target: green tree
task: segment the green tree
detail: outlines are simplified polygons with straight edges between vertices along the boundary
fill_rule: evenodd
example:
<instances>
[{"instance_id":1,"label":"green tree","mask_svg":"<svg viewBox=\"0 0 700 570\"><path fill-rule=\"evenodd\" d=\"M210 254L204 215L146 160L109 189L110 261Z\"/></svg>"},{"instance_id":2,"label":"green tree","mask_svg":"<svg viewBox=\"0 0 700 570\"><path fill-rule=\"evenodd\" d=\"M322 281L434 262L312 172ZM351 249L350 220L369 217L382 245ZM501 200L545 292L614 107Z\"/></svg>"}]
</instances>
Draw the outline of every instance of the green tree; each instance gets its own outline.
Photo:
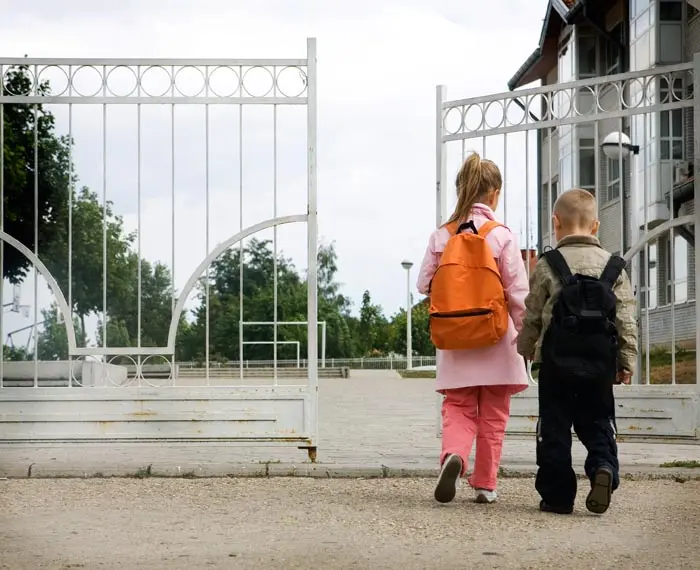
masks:
<instances>
[{"instance_id":1,"label":"green tree","mask_svg":"<svg viewBox=\"0 0 700 570\"><path fill-rule=\"evenodd\" d=\"M40 328L37 340L38 352L38 360L65 360L69 358L69 352L67 332L65 324L58 319L59 313L57 306L54 303L52 306L41 311L43 323L39 325ZM79 319L75 318L73 323L76 335L76 341L79 346L85 346L86 342L84 330Z\"/></svg>"},{"instance_id":2,"label":"green tree","mask_svg":"<svg viewBox=\"0 0 700 570\"><path fill-rule=\"evenodd\" d=\"M71 141L66 137L57 136L55 132L55 118L42 105L6 104L2 106L3 124L4 230L33 251L35 244L35 207L38 221L38 249L41 254L47 251L59 237L59 220L66 215L70 184L69 152ZM35 85L33 78L25 66L8 69L1 81L0 91L3 95L50 94L50 87L46 81ZM21 283L30 267L30 261L12 247L4 247L3 276L13 283Z\"/></svg>"},{"instance_id":3,"label":"green tree","mask_svg":"<svg viewBox=\"0 0 700 570\"><path fill-rule=\"evenodd\" d=\"M362 355L383 354L389 349L388 345L390 334L390 326L380 306L372 303L369 291L365 291L363 295L360 311L359 330L359 339Z\"/></svg>"},{"instance_id":4,"label":"green tree","mask_svg":"<svg viewBox=\"0 0 700 570\"><path fill-rule=\"evenodd\" d=\"M412 321L411 325L412 345L414 355L427 356L435 354L435 349L430 338L428 305L422 300L412 307L411 315ZM391 345L393 351L402 355L406 353L406 341L407 315L405 309L400 309L398 313L393 316L391 326L392 324Z\"/></svg>"},{"instance_id":5,"label":"green tree","mask_svg":"<svg viewBox=\"0 0 700 570\"><path fill-rule=\"evenodd\" d=\"M64 294L68 297L69 268L72 276L71 300L75 314L79 317L83 329L85 317L92 313L102 314L105 298L102 291L106 290L107 314L122 314L128 311L129 304L134 300L133 287L136 277L138 258L131 250L135 236L124 231L122 218L113 212L113 205L110 201L103 205L96 194L83 186L79 192L75 193L72 202L72 219L69 225L68 210L57 220L56 237L42 256L48 269L56 279ZM106 285L104 281L103 259L106 259ZM105 252L105 235L106 239L106 258Z\"/></svg>"},{"instance_id":6,"label":"green tree","mask_svg":"<svg viewBox=\"0 0 700 570\"><path fill-rule=\"evenodd\" d=\"M3 345L3 360L8 361L25 361L33 359L33 353L29 352L23 347L16 347L12 345Z\"/></svg>"}]
</instances>

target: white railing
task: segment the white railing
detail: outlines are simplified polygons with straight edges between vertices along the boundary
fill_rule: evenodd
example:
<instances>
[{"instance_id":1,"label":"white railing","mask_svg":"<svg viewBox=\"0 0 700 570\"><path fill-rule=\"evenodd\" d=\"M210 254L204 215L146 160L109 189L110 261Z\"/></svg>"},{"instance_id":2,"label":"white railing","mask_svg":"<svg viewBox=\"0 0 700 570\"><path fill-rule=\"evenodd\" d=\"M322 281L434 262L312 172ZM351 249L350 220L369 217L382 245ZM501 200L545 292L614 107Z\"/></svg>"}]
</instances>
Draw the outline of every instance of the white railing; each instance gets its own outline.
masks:
<instances>
[{"instance_id":1,"label":"white railing","mask_svg":"<svg viewBox=\"0 0 700 570\"><path fill-rule=\"evenodd\" d=\"M342 367L353 369L386 370L404 370L408 368L406 356L390 356L385 357L345 358L326 358L325 367L335 368ZM272 360L244 360L242 364L243 369L254 368L273 368L276 363ZM413 356L412 361L412 367L417 368L427 366L435 366L435 356ZM303 359L298 363L296 359L284 360L277 359L276 364L278 368L297 367L306 368L309 360ZM210 361L209 368L236 368L242 366L239 361L218 362ZM177 365L180 369L199 368L204 365L199 362L178 362ZM323 364L319 360L319 366L323 368Z\"/></svg>"}]
</instances>

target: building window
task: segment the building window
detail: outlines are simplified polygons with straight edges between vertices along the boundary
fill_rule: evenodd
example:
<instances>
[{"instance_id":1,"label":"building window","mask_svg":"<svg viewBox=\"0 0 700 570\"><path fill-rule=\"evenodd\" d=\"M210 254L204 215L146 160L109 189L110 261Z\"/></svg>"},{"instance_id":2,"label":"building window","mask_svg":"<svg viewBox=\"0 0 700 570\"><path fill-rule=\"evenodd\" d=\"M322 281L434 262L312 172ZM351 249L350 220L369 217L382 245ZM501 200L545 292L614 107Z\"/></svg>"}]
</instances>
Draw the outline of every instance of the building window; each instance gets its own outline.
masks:
<instances>
[{"instance_id":1,"label":"building window","mask_svg":"<svg viewBox=\"0 0 700 570\"><path fill-rule=\"evenodd\" d=\"M661 0L659 4L659 19L661 22L668 21L682 21L682 2L679 0Z\"/></svg>"},{"instance_id":2,"label":"building window","mask_svg":"<svg viewBox=\"0 0 700 570\"><path fill-rule=\"evenodd\" d=\"M551 181L551 195L550 197L552 209L553 209L555 203L558 197L558 184L556 180Z\"/></svg>"},{"instance_id":3,"label":"building window","mask_svg":"<svg viewBox=\"0 0 700 570\"><path fill-rule=\"evenodd\" d=\"M658 59L659 63L677 63L683 61L684 57L683 30L683 4L686 3L678 0L666 0L659 2L659 55Z\"/></svg>"},{"instance_id":4,"label":"building window","mask_svg":"<svg viewBox=\"0 0 700 570\"><path fill-rule=\"evenodd\" d=\"M607 159L607 185L606 202L610 202L619 198L620 196L621 181L620 172L620 159Z\"/></svg>"},{"instance_id":5,"label":"building window","mask_svg":"<svg viewBox=\"0 0 700 570\"><path fill-rule=\"evenodd\" d=\"M671 263L667 263L667 302L670 304L672 300L677 304L681 304L687 302L688 298L688 242L681 236L675 236L673 243L674 247L673 256L671 256L671 243L668 239L668 254L667 259L673 259L673 268Z\"/></svg>"},{"instance_id":6,"label":"building window","mask_svg":"<svg viewBox=\"0 0 700 570\"><path fill-rule=\"evenodd\" d=\"M640 256L641 302L642 310L649 309L653 309L657 307L657 293L656 289L657 281L657 245L656 243L648 245L648 266L645 262L646 249L642 250Z\"/></svg>"},{"instance_id":7,"label":"building window","mask_svg":"<svg viewBox=\"0 0 700 570\"><path fill-rule=\"evenodd\" d=\"M594 37L582 36L579 38L578 51L578 78L581 79L595 77L598 75L597 39Z\"/></svg>"},{"instance_id":8,"label":"building window","mask_svg":"<svg viewBox=\"0 0 700 570\"><path fill-rule=\"evenodd\" d=\"M579 187L588 190L595 195L596 181L595 156L595 143L594 139L582 138L579 141Z\"/></svg>"},{"instance_id":9,"label":"building window","mask_svg":"<svg viewBox=\"0 0 700 570\"><path fill-rule=\"evenodd\" d=\"M660 112L660 153L662 161L671 159L671 148L672 150L672 160L683 160L683 155L684 125L682 108L668 111ZM681 79L674 79L673 97L669 97L670 93L668 82L661 79L660 94L660 103L668 103L678 101L683 99L683 83Z\"/></svg>"},{"instance_id":10,"label":"building window","mask_svg":"<svg viewBox=\"0 0 700 570\"><path fill-rule=\"evenodd\" d=\"M622 58L623 32L623 26L620 22L610 33L610 38L605 40L605 47L604 51L605 57L605 68L607 76L623 72Z\"/></svg>"}]
</instances>

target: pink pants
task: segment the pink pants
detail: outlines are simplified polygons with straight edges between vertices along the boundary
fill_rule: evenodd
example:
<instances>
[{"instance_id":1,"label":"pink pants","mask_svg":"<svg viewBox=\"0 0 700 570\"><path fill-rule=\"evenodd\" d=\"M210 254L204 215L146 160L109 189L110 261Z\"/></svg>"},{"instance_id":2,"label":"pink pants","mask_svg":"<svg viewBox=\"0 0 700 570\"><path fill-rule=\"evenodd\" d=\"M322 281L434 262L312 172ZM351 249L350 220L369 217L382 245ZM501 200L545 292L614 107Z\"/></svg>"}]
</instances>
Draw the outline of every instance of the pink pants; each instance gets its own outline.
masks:
<instances>
[{"instance_id":1,"label":"pink pants","mask_svg":"<svg viewBox=\"0 0 700 570\"><path fill-rule=\"evenodd\" d=\"M463 459L463 476L467 469L467 464L474 440L476 437L476 451L474 468L469 482L472 487L478 489L495 490L497 485L497 477L501 456L506 427L509 416L511 396L513 392L512 386L504 385L496 385L444 390L445 397L442 407L442 417L443 425L441 465L449 454L456 454Z\"/></svg>"}]
</instances>

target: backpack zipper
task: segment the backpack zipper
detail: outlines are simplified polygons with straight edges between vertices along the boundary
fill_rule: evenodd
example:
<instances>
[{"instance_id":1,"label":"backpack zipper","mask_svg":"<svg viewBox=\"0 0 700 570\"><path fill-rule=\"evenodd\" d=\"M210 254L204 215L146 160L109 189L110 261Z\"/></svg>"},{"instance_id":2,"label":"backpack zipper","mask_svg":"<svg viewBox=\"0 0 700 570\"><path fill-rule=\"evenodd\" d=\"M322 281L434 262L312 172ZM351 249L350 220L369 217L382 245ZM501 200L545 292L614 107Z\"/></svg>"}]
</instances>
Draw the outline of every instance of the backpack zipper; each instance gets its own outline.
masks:
<instances>
[{"instance_id":1,"label":"backpack zipper","mask_svg":"<svg viewBox=\"0 0 700 570\"><path fill-rule=\"evenodd\" d=\"M447 313L435 313L429 316L435 318L450 318L467 317L482 316L487 315L492 313L493 311L489 309L474 309L476 310L463 311L459 311Z\"/></svg>"}]
</instances>

